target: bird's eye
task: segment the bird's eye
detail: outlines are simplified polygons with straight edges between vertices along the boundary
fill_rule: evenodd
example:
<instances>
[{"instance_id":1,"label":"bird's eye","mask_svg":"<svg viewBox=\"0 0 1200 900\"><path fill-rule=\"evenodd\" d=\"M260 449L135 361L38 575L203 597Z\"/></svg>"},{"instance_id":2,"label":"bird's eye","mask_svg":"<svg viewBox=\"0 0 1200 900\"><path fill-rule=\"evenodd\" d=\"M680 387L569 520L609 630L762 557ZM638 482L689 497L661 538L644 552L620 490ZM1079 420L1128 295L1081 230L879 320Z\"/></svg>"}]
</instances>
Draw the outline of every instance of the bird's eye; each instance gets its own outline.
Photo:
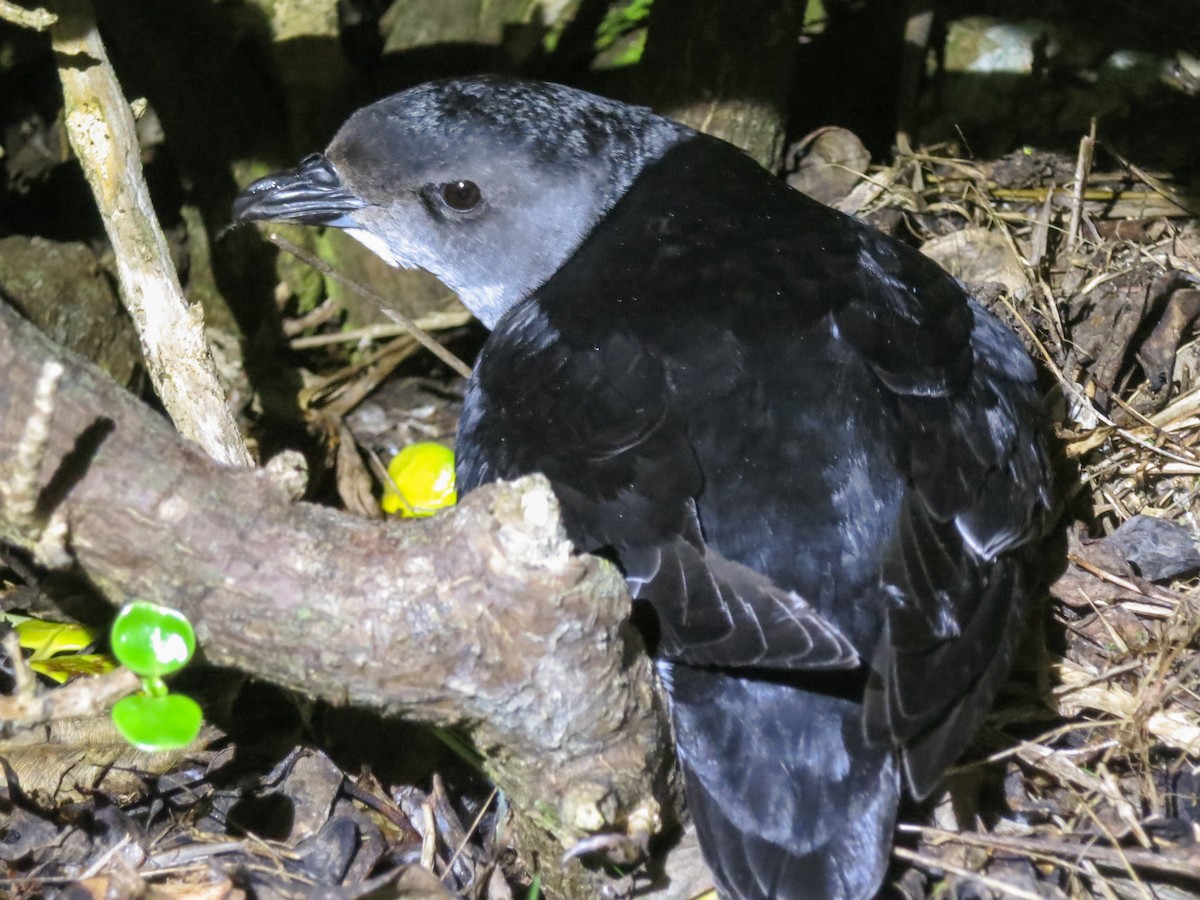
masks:
<instances>
[{"instance_id":1,"label":"bird's eye","mask_svg":"<svg viewBox=\"0 0 1200 900\"><path fill-rule=\"evenodd\" d=\"M480 189L474 182L466 180L453 181L439 186L440 199L451 209L460 212L470 211L479 205L482 199Z\"/></svg>"}]
</instances>

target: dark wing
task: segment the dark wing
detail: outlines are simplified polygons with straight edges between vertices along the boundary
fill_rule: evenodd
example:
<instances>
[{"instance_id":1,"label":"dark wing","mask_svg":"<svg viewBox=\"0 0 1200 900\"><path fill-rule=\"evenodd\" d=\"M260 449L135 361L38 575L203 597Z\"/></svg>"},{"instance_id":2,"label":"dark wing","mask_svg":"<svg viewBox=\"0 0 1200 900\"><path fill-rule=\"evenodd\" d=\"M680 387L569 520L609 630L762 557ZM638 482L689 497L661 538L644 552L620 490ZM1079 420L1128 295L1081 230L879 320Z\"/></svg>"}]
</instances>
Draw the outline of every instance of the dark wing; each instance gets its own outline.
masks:
<instances>
[{"instance_id":1,"label":"dark wing","mask_svg":"<svg viewBox=\"0 0 1200 900\"><path fill-rule=\"evenodd\" d=\"M1049 522L1051 476L1045 445L1039 432L1034 367L1013 335L977 305L951 301L958 287L943 276L919 271L933 263L899 251L865 230L861 237L866 302L852 304L834 314L842 334L897 397L897 433L908 449L908 487L883 561L882 578L893 601L871 666L877 675L867 693L867 725L873 734L889 733L903 748L908 779L916 795L926 795L978 728L1007 673L1030 595L1038 588L1031 574L1033 557ZM922 295L915 297L909 285L921 285ZM942 340L941 347L927 345L930 338Z\"/></svg>"},{"instance_id":2,"label":"dark wing","mask_svg":"<svg viewBox=\"0 0 1200 900\"><path fill-rule=\"evenodd\" d=\"M704 546L693 502L689 500L685 533L646 552L629 549L618 555L637 564L637 575L629 581L634 598L649 601L657 611L661 633L658 652L667 659L699 665L785 669L822 668L849 668L859 664L859 657L845 636L795 592L779 587L767 577Z\"/></svg>"},{"instance_id":3,"label":"dark wing","mask_svg":"<svg viewBox=\"0 0 1200 900\"><path fill-rule=\"evenodd\" d=\"M850 668L860 663L856 652L842 634L795 593L778 588L770 580L707 549L701 534L694 501L703 480L660 355L619 327L589 332L587 343L573 343L552 326L533 297L506 316L489 339L468 390L459 432L459 480L464 491L491 480L542 471L554 486L570 537L582 551L614 553L635 597L649 601L658 612L661 628L661 654L686 663L781 668Z\"/></svg>"}]
</instances>

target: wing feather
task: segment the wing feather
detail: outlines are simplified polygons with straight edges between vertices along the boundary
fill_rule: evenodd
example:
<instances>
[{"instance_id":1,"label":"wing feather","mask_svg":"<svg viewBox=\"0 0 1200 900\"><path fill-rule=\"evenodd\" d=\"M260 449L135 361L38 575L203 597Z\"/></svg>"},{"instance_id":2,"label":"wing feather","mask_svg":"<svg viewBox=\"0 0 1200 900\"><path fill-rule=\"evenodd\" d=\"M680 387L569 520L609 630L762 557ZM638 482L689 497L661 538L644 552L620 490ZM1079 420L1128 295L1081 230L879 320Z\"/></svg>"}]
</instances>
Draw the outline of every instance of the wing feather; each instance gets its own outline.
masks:
<instances>
[{"instance_id":1,"label":"wing feather","mask_svg":"<svg viewBox=\"0 0 1200 900\"><path fill-rule=\"evenodd\" d=\"M583 551L613 554L623 569L635 598L649 602L657 612L661 627L660 655L695 665L777 668L849 668L861 664L857 651L841 631L795 591L782 589L766 577L706 546L694 501L704 480L659 351L620 331L583 349L558 338L539 307L533 303L502 322L491 342L508 344L505 374L493 373L486 357L480 362L461 422L459 475L468 491L485 477L509 477L529 471L543 471L555 487L572 540ZM501 440L497 434L520 434L521 441ZM520 393L506 393L508 386L520 384Z\"/></svg>"}]
</instances>

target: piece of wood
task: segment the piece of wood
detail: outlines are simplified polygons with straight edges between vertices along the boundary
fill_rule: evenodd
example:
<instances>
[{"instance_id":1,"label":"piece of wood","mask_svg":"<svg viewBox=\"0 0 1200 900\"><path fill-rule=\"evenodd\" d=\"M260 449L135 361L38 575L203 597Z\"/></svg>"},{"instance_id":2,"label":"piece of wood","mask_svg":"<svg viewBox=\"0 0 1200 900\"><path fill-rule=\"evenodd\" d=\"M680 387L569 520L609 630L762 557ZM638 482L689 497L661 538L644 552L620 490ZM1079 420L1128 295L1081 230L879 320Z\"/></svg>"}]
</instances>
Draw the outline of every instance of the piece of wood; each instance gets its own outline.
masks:
<instances>
[{"instance_id":1,"label":"piece of wood","mask_svg":"<svg viewBox=\"0 0 1200 900\"><path fill-rule=\"evenodd\" d=\"M655 0L649 19L649 32L632 99L703 132L714 135L739 146L769 170L778 171L781 163L803 19L803 4L794 0L743 0L735 5L722 0Z\"/></svg>"},{"instance_id":2,"label":"piece of wood","mask_svg":"<svg viewBox=\"0 0 1200 900\"><path fill-rule=\"evenodd\" d=\"M575 554L560 525L556 500L541 476L481 488L454 509L420 522L377 523L324 507L289 502L265 471L222 467L176 435L171 426L85 361L65 352L0 304L0 477L37 498L32 506L7 492L0 495L0 539L61 561L68 560L117 604L137 597L177 608L191 618L206 659L335 703L351 703L416 720L466 728L516 814L522 849L543 863L543 883L560 885L568 896L595 895L597 882L578 862L559 868L562 852L591 831L624 830L633 820L672 820L677 791L665 712L638 634L628 620L629 598L621 575L604 560ZM48 360L60 361L66 370L53 391L38 386Z\"/></svg>"},{"instance_id":3,"label":"piece of wood","mask_svg":"<svg viewBox=\"0 0 1200 900\"><path fill-rule=\"evenodd\" d=\"M180 432L202 446L216 460L231 465L252 466L252 461L220 384L205 336L200 308L187 305L145 183L133 115L109 62L88 0L60 0L55 8L58 18L50 27L52 45L59 61L68 138L94 194L115 258L122 297L138 331L147 368L156 391Z\"/></svg>"}]
</instances>

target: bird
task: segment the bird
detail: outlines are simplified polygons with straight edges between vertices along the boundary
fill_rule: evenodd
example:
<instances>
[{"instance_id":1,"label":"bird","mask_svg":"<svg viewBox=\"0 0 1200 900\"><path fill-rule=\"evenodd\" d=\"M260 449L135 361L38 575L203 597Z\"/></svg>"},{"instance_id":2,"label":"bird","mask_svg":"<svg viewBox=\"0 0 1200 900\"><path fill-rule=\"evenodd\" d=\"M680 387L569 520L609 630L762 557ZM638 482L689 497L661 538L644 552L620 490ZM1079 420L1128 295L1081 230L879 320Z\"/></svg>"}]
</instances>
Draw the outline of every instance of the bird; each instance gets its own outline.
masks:
<instances>
[{"instance_id":1,"label":"bird","mask_svg":"<svg viewBox=\"0 0 1200 900\"><path fill-rule=\"evenodd\" d=\"M354 111L324 151L247 186L234 202L235 221L274 220L341 228L393 266L425 269L450 287L490 332L468 380L456 440L459 491L540 471L550 480L569 536L579 550L606 556L621 569L635 604L654 613L649 637L670 707L686 805L720 896L731 898L869 898L886 878L903 793L924 799L964 751L1003 684L1042 581L1040 559L1053 518L1053 474L1041 422L1036 368L1016 337L945 271L910 246L794 191L736 147L644 109L561 85L475 75L420 84Z\"/></svg>"}]
</instances>

